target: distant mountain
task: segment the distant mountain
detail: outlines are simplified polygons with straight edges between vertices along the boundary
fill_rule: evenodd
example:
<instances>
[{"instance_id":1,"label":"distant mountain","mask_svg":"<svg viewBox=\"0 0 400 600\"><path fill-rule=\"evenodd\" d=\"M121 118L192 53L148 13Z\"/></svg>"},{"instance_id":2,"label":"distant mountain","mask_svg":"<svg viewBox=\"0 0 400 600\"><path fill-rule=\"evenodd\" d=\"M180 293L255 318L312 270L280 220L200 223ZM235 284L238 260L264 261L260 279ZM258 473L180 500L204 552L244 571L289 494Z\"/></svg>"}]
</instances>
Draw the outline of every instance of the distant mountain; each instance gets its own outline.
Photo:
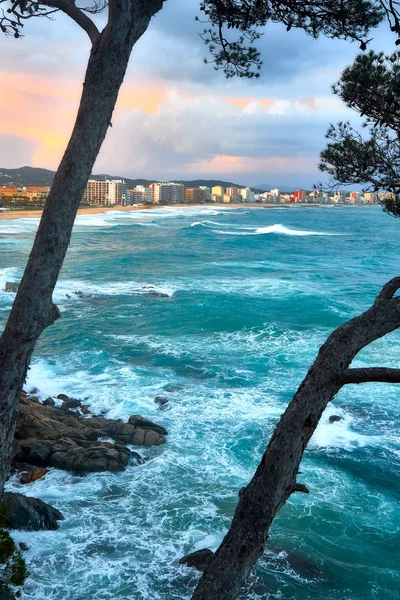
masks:
<instances>
[{"instance_id":1,"label":"distant mountain","mask_svg":"<svg viewBox=\"0 0 400 600\"><path fill-rule=\"evenodd\" d=\"M15 169L10 169L0 168L0 186L50 186L54 178L55 172L47 169L26 166ZM172 180L178 183L183 183L188 187L193 187L206 186L210 187L217 186L229 187L233 186L240 187L246 187L232 182L216 180L202 180L200 179L187 181L183 180ZM126 177L107 174L91 175L92 179L100 180L109 179L121 179L125 180L129 188L133 188L137 185L148 185L157 181L162 181L155 179L150 180L144 179L133 179Z\"/></svg>"},{"instance_id":2,"label":"distant mountain","mask_svg":"<svg viewBox=\"0 0 400 600\"><path fill-rule=\"evenodd\" d=\"M55 172L47 169L29 167L29 165L15 169L10 169L0 168L0 186L23 186L27 185L38 186L45 186L50 185L53 180Z\"/></svg>"},{"instance_id":3,"label":"distant mountain","mask_svg":"<svg viewBox=\"0 0 400 600\"><path fill-rule=\"evenodd\" d=\"M263 191L270 191L271 189L275 189L278 187L275 185L270 184L272 183L263 183L253 187L255 189Z\"/></svg>"}]
</instances>

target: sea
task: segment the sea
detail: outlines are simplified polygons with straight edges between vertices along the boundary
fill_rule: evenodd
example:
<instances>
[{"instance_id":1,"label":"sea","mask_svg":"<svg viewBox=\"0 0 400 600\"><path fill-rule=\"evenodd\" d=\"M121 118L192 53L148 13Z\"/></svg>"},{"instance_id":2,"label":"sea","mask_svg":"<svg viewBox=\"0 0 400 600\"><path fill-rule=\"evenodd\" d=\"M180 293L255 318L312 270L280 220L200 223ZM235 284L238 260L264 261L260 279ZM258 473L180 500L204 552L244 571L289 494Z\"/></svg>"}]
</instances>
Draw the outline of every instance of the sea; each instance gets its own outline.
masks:
<instances>
[{"instance_id":1,"label":"sea","mask_svg":"<svg viewBox=\"0 0 400 600\"><path fill-rule=\"evenodd\" d=\"M385 282L400 273L400 221L383 213L380 207L290 207L262 208L204 207L162 207L150 210L77 216L69 252L53 297L63 316L43 334L36 348L25 387L43 399L63 393L86 402L93 413L123 419L137 413L168 428L166 445L138 449L145 462L139 466L132 461L125 472L78 475L54 469L44 478L24 487L11 477L7 489L43 499L61 510L65 517L58 532L12 532L15 540L29 545L26 555L30 576L22 592L21 600L189 600L200 574L177 562L185 554L205 547L216 550L229 526L240 490L251 479L276 424L330 331L369 307ZM311 493L292 495L273 523L265 552L240 595L240 600L394 600L400 598L400 492L399 387L387 384L347 385L327 408L305 454L299 479ZM4 282L20 280L38 224L38 219L0 220L0 325L5 323L14 295L4 292ZM399 367L400 332L394 332L361 351L353 365ZM169 400L162 408L154 400L159 395ZM343 418L331 424L328 417L335 415Z\"/></svg>"}]
</instances>

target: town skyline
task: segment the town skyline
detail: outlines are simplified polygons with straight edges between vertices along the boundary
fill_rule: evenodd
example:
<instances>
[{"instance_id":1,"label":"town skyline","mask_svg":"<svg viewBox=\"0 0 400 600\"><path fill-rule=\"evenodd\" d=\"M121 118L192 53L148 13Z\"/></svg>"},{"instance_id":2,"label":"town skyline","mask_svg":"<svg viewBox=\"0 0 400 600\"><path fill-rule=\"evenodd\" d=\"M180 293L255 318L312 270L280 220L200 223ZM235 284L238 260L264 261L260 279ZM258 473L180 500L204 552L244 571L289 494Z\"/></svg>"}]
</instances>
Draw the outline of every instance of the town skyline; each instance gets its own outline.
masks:
<instances>
[{"instance_id":1,"label":"town skyline","mask_svg":"<svg viewBox=\"0 0 400 600\"><path fill-rule=\"evenodd\" d=\"M201 62L207 51L198 35L199 26L194 19L199 7L199 0L188 0L182 7L168 2L136 46L113 118L113 122L95 167L95 172L112 172L124 177L133 177L132 169L146 178L163 180L212 178L233 181L255 187L265 183L282 187L310 187L322 177L317 168L319 155L325 144L324 136L330 122L349 119L357 125L358 117L331 94L331 86L359 51L356 44L322 38L313 40L297 29L287 33L282 26L270 23L258 45L265 59L260 79L255 81L225 79L224 74ZM3 57L0 126L0 165L10 169L25 163L55 169L63 153L74 121L87 58L88 40L65 16L56 15L54 25L37 20L29 23L22 40L0 37L0 49ZM378 29L369 47L384 51L392 46L391 36Z\"/></svg>"}]
</instances>

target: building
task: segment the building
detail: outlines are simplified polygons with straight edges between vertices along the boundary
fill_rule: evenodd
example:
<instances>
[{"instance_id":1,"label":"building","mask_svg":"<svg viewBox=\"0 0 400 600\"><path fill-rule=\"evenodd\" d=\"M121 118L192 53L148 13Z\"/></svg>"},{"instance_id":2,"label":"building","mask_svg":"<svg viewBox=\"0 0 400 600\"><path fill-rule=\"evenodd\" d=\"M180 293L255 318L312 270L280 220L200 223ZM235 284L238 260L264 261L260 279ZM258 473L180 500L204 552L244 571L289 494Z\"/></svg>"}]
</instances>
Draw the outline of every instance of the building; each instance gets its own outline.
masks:
<instances>
[{"instance_id":1,"label":"building","mask_svg":"<svg viewBox=\"0 0 400 600\"><path fill-rule=\"evenodd\" d=\"M243 202L254 202L254 192L248 187L238 190L241 196Z\"/></svg>"},{"instance_id":2,"label":"building","mask_svg":"<svg viewBox=\"0 0 400 600\"><path fill-rule=\"evenodd\" d=\"M129 191L131 204L138 204L151 205L153 202L153 190L151 186L138 185L133 189Z\"/></svg>"},{"instance_id":3,"label":"building","mask_svg":"<svg viewBox=\"0 0 400 600\"><path fill-rule=\"evenodd\" d=\"M22 195L22 188L10 187L1 187L0 190L0 197L3 198L18 196Z\"/></svg>"},{"instance_id":4,"label":"building","mask_svg":"<svg viewBox=\"0 0 400 600\"><path fill-rule=\"evenodd\" d=\"M367 192L365 193L364 194L364 198L367 204L373 204L377 203L377 196L375 193L371 192Z\"/></svg>"},{"instance_id":5,"label":"building","mask_svg":"<svg viewBox=\"0 0 400 600\"><path fill-rule=\"evenodd\" d=\"M4 200L6 198L14 200L18 198L19 202L23 202L27 203L30 202L36 204L38 203L43 204L47 197L49 192L50 187L44 186L25 186L20 188L14 187L4 187L0 188L0 199Z\"/></svg>"},{"instance_id":6,"label":"building","mask_svg":"<svg viewBox=\"0 0 400 600\"><path fill-rule=\"evenodd\" d=\"M239 192L239 188L232 186L233 187L228 187L226 191L226 194L230 196L232 204L233 203L237 203L242 201L242 198Z\"/></svg>"},{"instance_id":7,"label":"building","mask_svg":"<svg viewBox=\"0 0 400 600\"><path fill-rule=\"evenodd\" d=\"M42 201L46 199L48 195L50 188L46 186L28 186L25 188L23 188L24 195L31 201Z\"/></svg>"},{"instance_id":8,"label":"building","mask_svg":"<svg viewBox=\"0 0 400 600\"><path fill-rule=\"evenodd\" d=\"M298 202L303 203L308 201L308 195L306 191L304 190L295 190L294 194L295 202L298 203Z\"/></svg>"},{"instance_id":9,"label":"building","mask_svg":"<svg viewBox=\"0 0 400 600\"><path fill-rule=\"evenodd\" d=\"M345 193L342 191L336 191L332 199L334 203L341 203L341 204L345 202Z\"/></svg>"},{"instance_id":10,"label":"building","mask_svg":"<svg viewBox=\"0 0 400 600\"><path fill-rule=\"evenodd\" d=\"M183 204L185 201L185 185L171 182L166 183L154 183L150 186L153 192L153 202L156 204Z\"/></svg>"},{"instance_id":11,"label":"building","mask_svg":"<svg viewBox=\"0 0 400 600\"><path fill-rule=\"evenodd\" d=\"M224 195L225 195L225 188L221 186L213 186L211 190L211 195L214 196L219 196L220 200L218 201L221 201L222 200Z\"/></svg>"},{"instance_id":12,"label":"building","mask_svg":"<svg viewBox=\"0 0 400 600\"><path fill-rule=\"evenodd\" d=\"M121 180L89 180L83 197L83 202L92 205L115 205L117 204L126 205L130 203L130 199L128 190L125 181Z\"/></svg>"},{"instance_id":13,"label":"building","mask_svg":"<svg viewBox=\"0 0 400 600\"><path fill-rule=\"evenodd\" d=\"M231 203L232 200L230 195L226 193L226 194L223 195L222 199L223 203Z\"/></svg>"},{"instance_id":14,"label":"building","mask_svg":"<svg viewBox=\"0 0 400 600\"><path fill-rule=\"evenodd\" d=\"M205 191L206 202L212 201L211 200L211 188L206 186L200 186L200 190L201 189Z\"/></svg>"},{"instance_id":15,"label":"building","mask_svg":"<svg viewBox=\"0 0 400 600\"><path fill-rule=\"evenodd\" d=\"M206 190L203 188L186 188L185 193L185 200L187 203L196 204L200 204L205 203L207 199L206 194Z\"/></svg>"}]
</instances>

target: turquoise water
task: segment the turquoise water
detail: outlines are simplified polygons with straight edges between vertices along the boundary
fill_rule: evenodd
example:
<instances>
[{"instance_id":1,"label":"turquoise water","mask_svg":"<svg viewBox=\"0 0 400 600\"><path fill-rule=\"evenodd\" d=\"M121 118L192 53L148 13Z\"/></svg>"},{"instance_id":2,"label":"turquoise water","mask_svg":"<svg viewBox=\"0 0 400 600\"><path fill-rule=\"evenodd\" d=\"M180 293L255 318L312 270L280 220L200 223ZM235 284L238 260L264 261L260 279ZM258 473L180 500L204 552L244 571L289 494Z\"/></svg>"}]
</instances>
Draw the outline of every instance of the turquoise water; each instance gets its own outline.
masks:
<instances>
[{"instance_id":1,"label":"turquoise water","mask_svg":"<svg viewBox=\"0 0 400 600\"><path fill-rule=\"evenodd\" d=\"M54 296L64 317L45 333L37 347L26 389L37 387L42 398L62 392L87 400L94 412L122 418L139 413L166 426L169 432L166 446L139 451L151 460L118 474L93 474L80 478L53 469L46 478L22 488L26 494L39 497L61 509L66 518L58 532L16 533L15 538L31 545L27 557L31 574L22 598L36 600L158 600L189 599L199 574L176 563L183 554L204 547L216 548L228 526L240 489L251 477L277 421L330 330L368 307L384 282L400 273L400 222L383 214L379 208L214 209L185 207L78 217L64 270ZM302 479L311 493L293 495L274 523L268 548L240 599L335 600L396 599L400 594L399 562L400 532L399 483L400 449L398 426L400 390L394 386L373 384L344 388L325 413L302 463ZM0 286L21 276L38 220L0 221ZM395 333L363 350L354 364L398 366L399 333ZM0 317L5 320L13 296L0 292ZM148 285L172 296L168 299L151 298L142 287ZM171 399L162 411L153 401L158 394ZM344 419L331 425L328 419L334 413ZM12 479L8 487L19 491L22 486ZM178 386L175 392L165 392L165 386ZM80 298L72 292L83 291L88 297Z\"/></svg>"}]
</instances>

